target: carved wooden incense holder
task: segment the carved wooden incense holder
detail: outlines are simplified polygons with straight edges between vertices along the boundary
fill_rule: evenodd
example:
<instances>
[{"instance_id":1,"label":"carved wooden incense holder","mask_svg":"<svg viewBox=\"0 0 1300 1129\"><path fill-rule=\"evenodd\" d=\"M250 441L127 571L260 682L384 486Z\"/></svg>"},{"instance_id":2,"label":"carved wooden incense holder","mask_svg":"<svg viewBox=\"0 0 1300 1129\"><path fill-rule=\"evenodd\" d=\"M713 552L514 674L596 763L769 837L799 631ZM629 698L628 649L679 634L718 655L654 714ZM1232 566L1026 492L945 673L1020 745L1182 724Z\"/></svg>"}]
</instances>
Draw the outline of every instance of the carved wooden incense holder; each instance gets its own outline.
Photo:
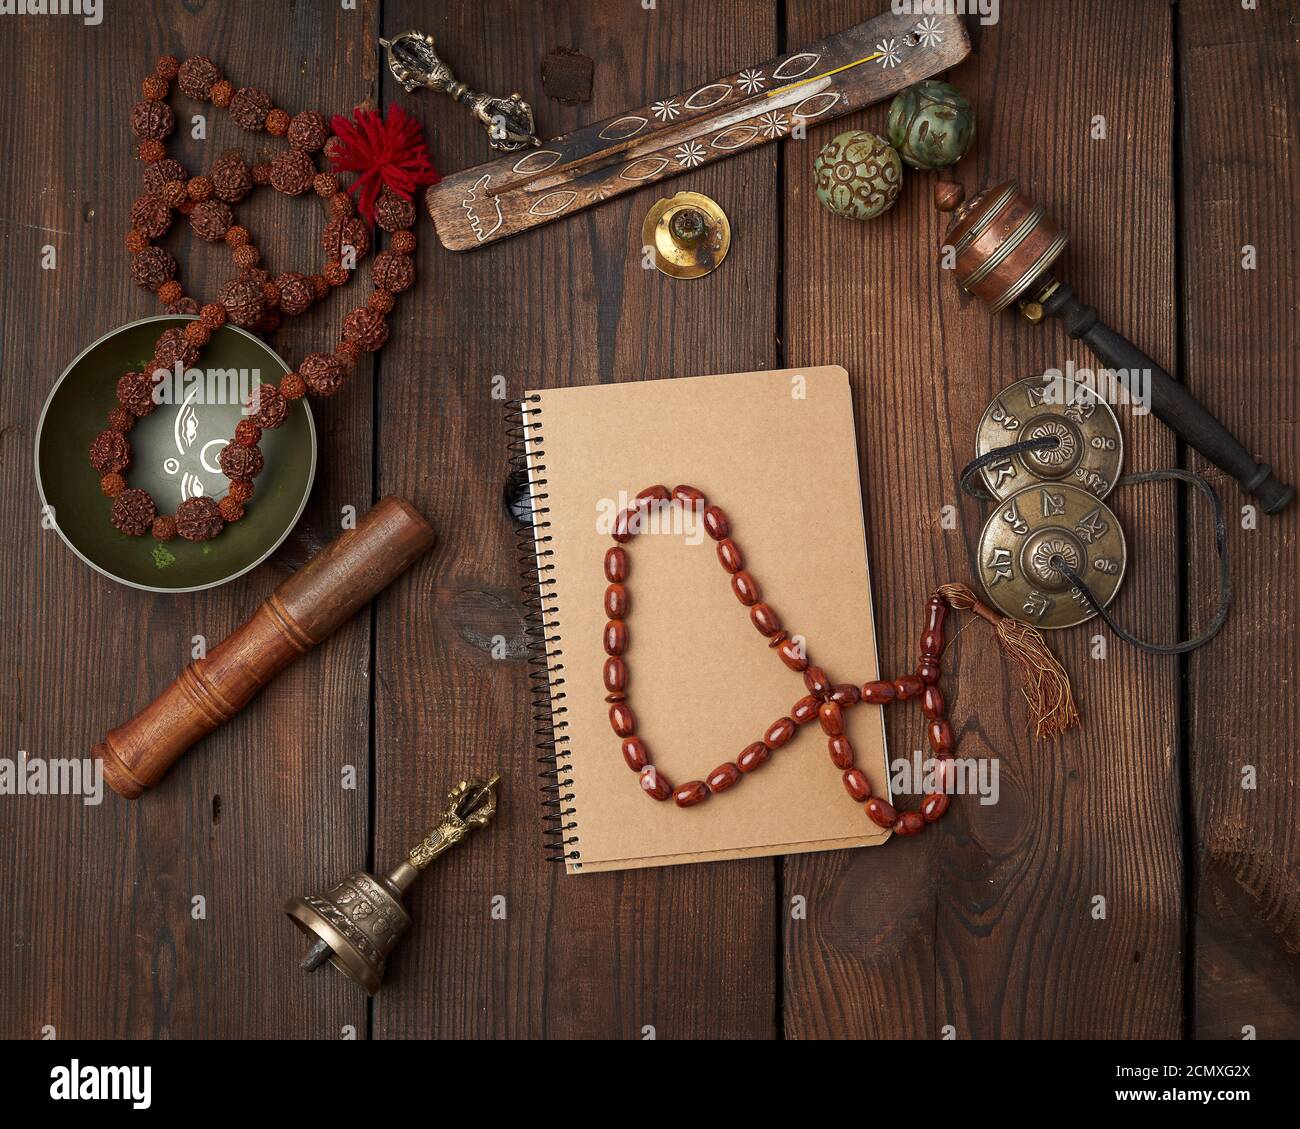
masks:
<instances>
[{"instance_id":1,"label":"carved wooden incense holder","mask_svg":"<svg viewBox=\"0 0 1300 1129\"><path fill-rule=\"evenodd\" d=\"M276 588L250 619L202 658L190 664L168 688L135 717L111 731L91 754L102 759L105 779L122 796L133 799L158 782L179 755L238 713L263 686L308 651L327 638L434 546L434 529L409 503L392 496L385 498Z\"/></svg>"},{"instance_id":2,"label":"carved wooden incense holder","mask_svg":"<svg viewBox=\"0 0 1300 1129\"><path fill-rule=\"evenodd\" d=\"M685 172L889 98L914 83L955 66L969 54L970 42L961 17L954 15L913 16L888 13L786 55L574 131L531 149L450 176L428 190L425 200L441 242L450 250L472 249L574 213L618 195Z\"/></svg>"}]
</instances>

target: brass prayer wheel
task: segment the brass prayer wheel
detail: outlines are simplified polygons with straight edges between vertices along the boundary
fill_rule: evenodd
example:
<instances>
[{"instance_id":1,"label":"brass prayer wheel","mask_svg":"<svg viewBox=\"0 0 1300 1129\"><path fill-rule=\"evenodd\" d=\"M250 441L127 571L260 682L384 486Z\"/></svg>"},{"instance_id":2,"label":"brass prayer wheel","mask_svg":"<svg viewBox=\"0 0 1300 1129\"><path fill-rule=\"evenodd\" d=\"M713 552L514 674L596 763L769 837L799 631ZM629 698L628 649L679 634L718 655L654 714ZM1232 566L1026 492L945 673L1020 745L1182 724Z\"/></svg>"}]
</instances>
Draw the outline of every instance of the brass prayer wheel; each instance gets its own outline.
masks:
<instances>
[{"instance_id":1,"label":"brass prayer wheel","mask_svg":"<svg viewBox=\"0 0 1300 1129\"><path fill-rule=\"evenodd\" d=\"M405 893L432 861L462 841L474 830L490 823L496 811L495 789L500 777L495 775L488 781L462 781L448 794L448 805L437 825L408 854L400 864L381 879L357 870L324 892L296 897L285 903L285 911L297 927L316 940L301 964L306 971L314 971L327 961L373 995L380 988L389 957L412 922L402 902Z\"/></svg>"},{"instance_id":2,"label":"brass prayer wheel","mask_svg":"<svg viewBox=\"0 0 1300 1129\"><path fill-rule=\"evenodd\" d=\"M1032 202L1013 179L981 192L958 209L946 235L946 243L954 248L956 276L963 288L989 305L996 312L1005 309L1057 260L1068 243L1068 235L1046 216L1043 207Z\"/></svg>"}]
</instances>

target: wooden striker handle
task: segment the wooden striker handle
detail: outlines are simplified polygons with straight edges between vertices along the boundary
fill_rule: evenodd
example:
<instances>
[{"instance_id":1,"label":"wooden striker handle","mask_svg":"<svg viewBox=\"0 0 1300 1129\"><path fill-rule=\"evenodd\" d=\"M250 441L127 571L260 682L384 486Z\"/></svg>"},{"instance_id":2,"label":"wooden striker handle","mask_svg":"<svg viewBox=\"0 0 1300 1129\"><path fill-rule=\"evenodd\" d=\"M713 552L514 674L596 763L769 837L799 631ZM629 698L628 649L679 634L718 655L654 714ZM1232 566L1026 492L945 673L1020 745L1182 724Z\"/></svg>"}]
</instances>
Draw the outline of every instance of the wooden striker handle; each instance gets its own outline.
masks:
<instances>
[{"instance_id":1,"label":"wooden striker handle","mask_svg":"<svg viewBox=\"0 0 1300 1129\"><path fill-rule=\"evenodd\" d=\"M1260 500L1264 513L1275 514L1285 510L1295 498L1295 488L1275 478L1269 465L1258 461L1220 420L1191 395L1187 388L1128 340L1101 321L1095 308L1080 301L1071 287L1062 284L1043 304L1044 311L1061 320L1070 336L1087 344L1131 393L1131 374L1150 373L1151 411L1175 433L1238 481L1244 491Z\"/></svg>"},{"instance_id":2,"label":"wooden striker handle","mask_svg":"<svg viewBox=\"0 0 1300 1129\"><path fill-rule=\"evenodd\" d=\"M158 781L183 751L238 713L269 680L334 632L432 547L435 533L425 518L406 501L388 496L284 581L244 624L203 657L187 666L173 683L139 714L110 732L91 754L103 761L105 780L122 796L134 799Z\"/></svg>"}]
</instances>

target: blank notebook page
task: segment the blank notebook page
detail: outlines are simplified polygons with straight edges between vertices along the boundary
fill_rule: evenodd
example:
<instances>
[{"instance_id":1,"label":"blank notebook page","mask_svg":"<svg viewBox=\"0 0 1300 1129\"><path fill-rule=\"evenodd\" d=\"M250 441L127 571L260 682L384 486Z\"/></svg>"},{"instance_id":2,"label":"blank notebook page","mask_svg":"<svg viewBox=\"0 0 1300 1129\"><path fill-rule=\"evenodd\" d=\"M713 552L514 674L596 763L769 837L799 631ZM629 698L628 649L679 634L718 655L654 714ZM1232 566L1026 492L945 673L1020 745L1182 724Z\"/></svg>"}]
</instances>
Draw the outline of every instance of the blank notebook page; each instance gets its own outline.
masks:
<instances>
[{"instance_id":1,"label":"blank notebook page","mask_svg":"<svg viewBox=\"0 0 1300 1129\"><path fill-rule=\"evenodd\" d=\"M838 683L876 680L878 665L850 387L846 372L837 366L537 391L525 432L531 484L549 540L547 604L551 629L552 694L565 794L572 794L570 873L874 845L888 837L848 795L827 751L827 738L815 720L729 789L687 809L649 798L621 755L621 741L611 727L602 676L606 550L614 545L608 527L619 502L652 485L692 484L725 512L750 573L792 637L804 637L809 659ZM645 532L629 541L628 700L656 768L674 784L705 779L714 768L737 757L807 693L802 676L786 667L734 594L713 542L696 524L693 537L671 532ZM846 711L846 732L876 795L889 796L883 718L879 707L860 705Z\"/></svg>"}]
</instances>

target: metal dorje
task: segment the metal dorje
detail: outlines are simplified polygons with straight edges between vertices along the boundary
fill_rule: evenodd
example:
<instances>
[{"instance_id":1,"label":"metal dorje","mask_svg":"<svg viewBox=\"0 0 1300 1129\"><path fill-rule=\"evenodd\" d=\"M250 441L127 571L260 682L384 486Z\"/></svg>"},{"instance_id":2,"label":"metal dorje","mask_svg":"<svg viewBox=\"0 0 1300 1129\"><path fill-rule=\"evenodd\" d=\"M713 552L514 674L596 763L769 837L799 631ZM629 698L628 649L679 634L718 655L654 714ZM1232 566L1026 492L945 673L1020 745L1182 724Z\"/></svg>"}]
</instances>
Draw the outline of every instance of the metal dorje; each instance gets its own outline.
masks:
<instances>
[{"instance_id":1,"label":"metal dorje","mask_svg":"<svg viewBox=\"0 0 1300 1129\"><path fill-rule=\"evenodd\" d=\"M491 147L503 153L540 145L532 108L516 91L507 98L499 98L475 91L457 79L449 67L435 52L433 37L417 31L406 31L389 40L380 38L380 45L387 49L389 70L408 93L422 87L446 93L469 108L487 130Z\"/></svg>"},{"instance_id":2,"label":"metal dorje","mask_svg":"<svg viewBox=\"0 0 1300 1129\"><path fill-rule=\"evenodd\" d=\"M381 879L359 870L324 892L293 898L283 907L296 926L315 940L301 966L312 972L327 961L373 995L380 987L389 956L412 922L402 902L403 895L432 861L462 841L474 830L490 823L496 811L496 787L500 778L495 775L487 781L462 781L448 794L448 806L435 826L398 866Z\"/></svg>"},{"instance_id":3,"label":"metal dorje","mask_svg":"<svg viewBox=\"0 0 1300 1129\"><path fill-rule=\"evenodd\" d=\"M996 499L1006 498L1038 480L1078 486L1100 499L1106 497L1117 483L1123 460L1123 439L1113 410L1091 387L1060 375L1045 374L1018 381L997 394L985 411L976 435L977 458L1016 444L1052 438L1056 443L1022 450L984 465L980 473L985 488Z\"/></svg>"},{"instance_id":4,"label":"metal dorje","mask_svg":"<svg viewBox=\"0 0 1300 1129\"><path fill-rule=\"evenodd\" d=\"M730 224L722 208L708 196L694 192L681 192L668 199L661 199L653 206L643 222L642 247L653 247L655 266L664 274L677 278L697 278L709 273L722 263L728 252L730 243Z\"/></svg>"},{"instance_id":5,"label":"metal dorje","mask_svg":"<svg viewBox=\"0 0 1300 1129\"><path fill-rule=\"evenodd\" d=\"M1064 574L1062 561L1080 577L1103 607L1111 604L1126 569L1126 546L1123 531L1115 514L1105 503L1081 488L1045 480L1000 500L983 528L978 548L979 575L991 603L1006 615L1041 629L1063 629L1082 623L1096 614L1080 589Z\"/></svg>"}]
</instances>

